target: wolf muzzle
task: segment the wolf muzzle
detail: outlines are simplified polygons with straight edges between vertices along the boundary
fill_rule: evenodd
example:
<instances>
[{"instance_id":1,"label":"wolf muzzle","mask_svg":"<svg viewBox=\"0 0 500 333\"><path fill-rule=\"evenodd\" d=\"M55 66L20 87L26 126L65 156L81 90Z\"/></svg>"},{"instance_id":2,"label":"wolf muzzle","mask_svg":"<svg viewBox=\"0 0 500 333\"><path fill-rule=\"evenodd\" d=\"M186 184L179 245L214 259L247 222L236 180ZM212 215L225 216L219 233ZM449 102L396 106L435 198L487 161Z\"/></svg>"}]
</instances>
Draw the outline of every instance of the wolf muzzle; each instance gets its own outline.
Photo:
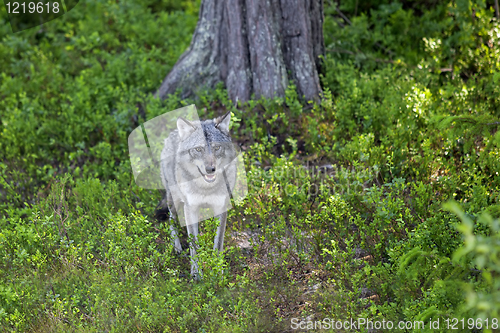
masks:
<instances>
[{"instance_id":1,"label":"wolf muzzle","mask_svg":"<svg viewBox=\"0 0 500 333\"><path fill-rule=\"evenodd\" d=\"M210 169L212 171L209 175L209 173L205 174L202 172L201 171L199 167L197 167L200 173L203 177L205 181L209 183L213 183L216 180L215 167L211 166ZM206 167L207 173L209 168L210 167Z\"/></svg>"}]
</instances>

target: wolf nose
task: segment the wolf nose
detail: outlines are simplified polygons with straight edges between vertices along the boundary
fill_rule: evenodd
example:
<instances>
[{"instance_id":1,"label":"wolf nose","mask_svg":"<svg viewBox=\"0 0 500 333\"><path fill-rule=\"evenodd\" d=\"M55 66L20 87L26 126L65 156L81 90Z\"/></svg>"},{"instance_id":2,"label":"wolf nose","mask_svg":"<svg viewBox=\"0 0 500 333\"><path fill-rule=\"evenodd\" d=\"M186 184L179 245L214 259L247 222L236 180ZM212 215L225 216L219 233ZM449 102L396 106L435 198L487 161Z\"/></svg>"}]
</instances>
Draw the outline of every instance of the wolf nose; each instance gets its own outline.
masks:
<instances>
[{"instance_id":1,"label":"wolf nose","mask_svg":"<svg viewBox=\"0 0 500 333\"><path fill-rule=\"evenodd\" d=\"M210 174L214 172L215 172L216 168L215 170L215 166L206 166L206 168L205 169L208 174Z\"/></svg>"}]
</instances>

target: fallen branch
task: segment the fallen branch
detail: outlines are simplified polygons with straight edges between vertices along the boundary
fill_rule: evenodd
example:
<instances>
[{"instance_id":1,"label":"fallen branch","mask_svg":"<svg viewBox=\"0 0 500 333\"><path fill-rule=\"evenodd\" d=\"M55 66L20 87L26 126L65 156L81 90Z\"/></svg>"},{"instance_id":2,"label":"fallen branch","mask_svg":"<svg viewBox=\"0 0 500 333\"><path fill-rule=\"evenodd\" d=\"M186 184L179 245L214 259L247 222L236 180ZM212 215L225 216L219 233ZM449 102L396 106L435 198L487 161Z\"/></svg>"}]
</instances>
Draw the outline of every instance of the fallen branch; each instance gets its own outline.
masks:
<instances>
[{"instance_id":1,"label":"fallen branch","mask_svg":"<svg viewBox=\"0 0 500 333\"><path fill-rule=\"evenodd\" d=\"M392 63L393 65L394 61L392 60L387 59L375 58L371 57L362 52L360 52L356 53L348 50L342 49L328 49L325 51L335 53L342 53L352 55L362 55L368 59L376 62L387 63Z\"/></svg>"},{"instance_id":2,"label":"fallen branch","mask_svg":"<svg viewBox=\"0 0 500 333\"><path fill-rule=\"evenodd\" d=\"M347 16L342 13L338 7L336 7L336 10L343 19L350 25L352 25L351 21L347 18Z\"/></svg>"}]
</instances>

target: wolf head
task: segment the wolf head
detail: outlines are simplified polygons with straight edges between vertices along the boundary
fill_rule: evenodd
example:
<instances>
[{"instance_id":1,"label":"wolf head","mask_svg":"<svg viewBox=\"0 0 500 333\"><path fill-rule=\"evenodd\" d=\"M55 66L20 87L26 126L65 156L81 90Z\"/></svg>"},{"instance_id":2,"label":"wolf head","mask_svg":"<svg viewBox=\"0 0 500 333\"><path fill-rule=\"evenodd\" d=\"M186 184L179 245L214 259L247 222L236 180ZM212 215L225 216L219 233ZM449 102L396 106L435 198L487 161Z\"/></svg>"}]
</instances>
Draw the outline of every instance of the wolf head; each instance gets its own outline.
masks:
<instances>
[{"instance_id":1,"label":"wolf head","mask_svg":"<svg viewBox=\"0 0 500 333\"><path fill-rule=\"evenodd\" d=\"M219 183L223 177L221 173L225 167L234 159L234 151L229 133L230 115L230 111L223 116L212 120L198 121L189 121L181 117L177 121L177 128L179 135L178 156L182 156L179 161L184 174L184 179L196 180L200 186L207 187L213 184Z\"/></svg>"}]
</instances>

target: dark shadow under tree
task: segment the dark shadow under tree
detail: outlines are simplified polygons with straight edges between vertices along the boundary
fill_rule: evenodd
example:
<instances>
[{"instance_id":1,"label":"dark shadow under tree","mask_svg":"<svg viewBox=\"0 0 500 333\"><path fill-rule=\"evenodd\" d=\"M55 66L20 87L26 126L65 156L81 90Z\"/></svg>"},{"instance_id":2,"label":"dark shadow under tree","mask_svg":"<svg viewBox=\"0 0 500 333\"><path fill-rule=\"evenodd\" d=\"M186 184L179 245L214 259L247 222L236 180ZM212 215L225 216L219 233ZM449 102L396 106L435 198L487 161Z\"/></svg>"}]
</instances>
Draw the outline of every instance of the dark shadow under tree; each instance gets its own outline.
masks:
<instances>
[{"instance_id":1,"label":"dark shadow under tree","mask_svg":"<svg viewBox=\"0 0 500 333\"><path fill-rule=\"evenodd\" d=\"M192 96L199 88L214 88L220 81L224 84L232 101L248 101L254 93L256 98L264 97L271 98L275 96L283 97L289 83L293 82L296 86L299 96L304 96L305 100L318 100L321 90L319 75L321 64L320 56L324 54L324 45L322 28L323 20L323 0L202 0L198 23L190 45L164 80L156 93L157 97L163 99L179 90L182 98Z\"/></svg>"}]
</instances>

